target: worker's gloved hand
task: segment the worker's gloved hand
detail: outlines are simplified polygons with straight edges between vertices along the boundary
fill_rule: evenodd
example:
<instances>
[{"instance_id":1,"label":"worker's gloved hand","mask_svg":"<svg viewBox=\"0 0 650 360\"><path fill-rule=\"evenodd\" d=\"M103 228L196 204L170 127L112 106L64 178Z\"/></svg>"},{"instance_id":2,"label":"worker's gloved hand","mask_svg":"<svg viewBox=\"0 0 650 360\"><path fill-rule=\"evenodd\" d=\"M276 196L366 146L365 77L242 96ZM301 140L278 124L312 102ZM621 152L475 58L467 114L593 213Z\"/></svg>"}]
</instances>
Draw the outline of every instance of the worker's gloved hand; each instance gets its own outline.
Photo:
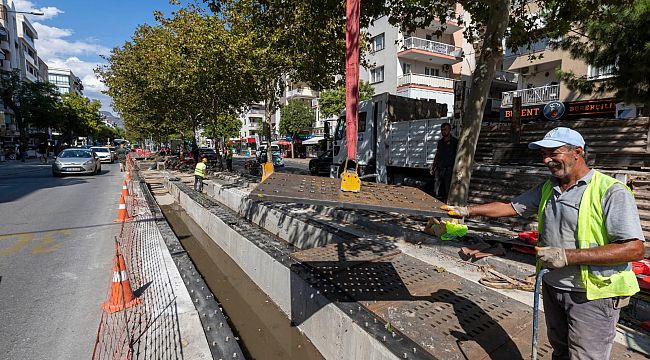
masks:
<instances>
[{"instance_id":1,"label":"worker's gloved hand","mask_svg":"<svg viewBox=\"0 0 650 360\"><path fill-rule=\"evenodd\" d=\"M538 259L543 263L544 267L555 269L561 268L568 265L566 256L565 249L556 247L543 247L538 249L537 254Z\"/></svg>"},{"instance_id":2,"label":"worker's gloved hand","mask_svg":"<svg viewBox=\"0 0 650 360\"><path fill-rule=\"evenodd\" d=\"M448 215L454 217L460 218L464 217L469 216L469 208L466 206L456 206L444 205L439 208L442 210L447 211Z\"/></svg>"}]
</instances>

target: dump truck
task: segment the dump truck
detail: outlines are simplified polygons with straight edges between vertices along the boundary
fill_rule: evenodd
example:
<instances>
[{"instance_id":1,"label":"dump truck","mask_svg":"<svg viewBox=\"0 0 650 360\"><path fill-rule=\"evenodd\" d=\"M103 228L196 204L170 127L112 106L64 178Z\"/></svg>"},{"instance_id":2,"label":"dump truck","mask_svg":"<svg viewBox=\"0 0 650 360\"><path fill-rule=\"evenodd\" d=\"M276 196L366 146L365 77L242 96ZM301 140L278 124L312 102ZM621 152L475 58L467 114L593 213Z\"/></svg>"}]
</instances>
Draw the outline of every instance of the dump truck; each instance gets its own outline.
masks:
<instances>
[{"instance_id":1,"label":"dump truck","mask_svg":"<svg viewBox=\"0 0 650 360\"><path fill-rule=\"evenodd\" d=\"M441 137L441 125L446 122L452 123L452 134L458 131L457 127L447 115L447 105L435 102L435 100L407 98L387 93L383 93L374 96L369 100L360 103L359 108L357 139L357 158L347 161L347 168L358 167L358 172L362 179L371 180L387 184L398 184L412 186L425 190L431 189L433 178L429 173L436 151L437 142ZM333 152L333 163L330 169L330 177L338 178L346 165L347 155L347 146L344 110L337 121L332 148Z\"/></svg>"}]
</instances>

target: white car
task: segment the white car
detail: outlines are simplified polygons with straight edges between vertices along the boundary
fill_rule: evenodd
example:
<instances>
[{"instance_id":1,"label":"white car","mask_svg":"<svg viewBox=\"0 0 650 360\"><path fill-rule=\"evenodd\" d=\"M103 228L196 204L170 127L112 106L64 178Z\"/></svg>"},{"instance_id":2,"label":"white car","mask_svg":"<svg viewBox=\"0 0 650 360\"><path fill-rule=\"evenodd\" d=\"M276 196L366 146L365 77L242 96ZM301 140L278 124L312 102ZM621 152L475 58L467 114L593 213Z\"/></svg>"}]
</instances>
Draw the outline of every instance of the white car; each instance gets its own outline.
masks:
<instances>
[{"instance_id":1,"label":"white car","mask_svg":"<svg viewBox=\"0 0 650 360\"><path fill-rule=\"evenodd\" d=\"M109 148L107 147L91 147L90 150L94 151L97 155L99 158L101 162L113 163L113 156Z\"/></svg>"}]
</instances>

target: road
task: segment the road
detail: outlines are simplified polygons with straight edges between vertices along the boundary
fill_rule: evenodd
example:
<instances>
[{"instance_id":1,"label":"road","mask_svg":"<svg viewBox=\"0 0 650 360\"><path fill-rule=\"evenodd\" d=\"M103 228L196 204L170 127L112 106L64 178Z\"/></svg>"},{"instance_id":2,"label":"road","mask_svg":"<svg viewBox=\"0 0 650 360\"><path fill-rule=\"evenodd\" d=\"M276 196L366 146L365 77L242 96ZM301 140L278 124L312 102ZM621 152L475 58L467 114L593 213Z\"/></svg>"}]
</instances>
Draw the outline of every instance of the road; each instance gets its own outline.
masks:
<instances>
[{"instance_id":1,"label":"road","mask_svg":"<svg viewBox=\"0 0 650 360\"><path fill-rule=\"evenodd\" d=\"M87 359L91 357L101 314L100 304L105 300L110 283L114 250L114 237L119 233L119 225L111 221L116 218L122 178L117 164L102 164L102 174L94 176L70 176L53 179L50 165L39 165L36 159L24 164L15 161L0 165L0 325L0 359Z\"/></svg>"}]
</instances>

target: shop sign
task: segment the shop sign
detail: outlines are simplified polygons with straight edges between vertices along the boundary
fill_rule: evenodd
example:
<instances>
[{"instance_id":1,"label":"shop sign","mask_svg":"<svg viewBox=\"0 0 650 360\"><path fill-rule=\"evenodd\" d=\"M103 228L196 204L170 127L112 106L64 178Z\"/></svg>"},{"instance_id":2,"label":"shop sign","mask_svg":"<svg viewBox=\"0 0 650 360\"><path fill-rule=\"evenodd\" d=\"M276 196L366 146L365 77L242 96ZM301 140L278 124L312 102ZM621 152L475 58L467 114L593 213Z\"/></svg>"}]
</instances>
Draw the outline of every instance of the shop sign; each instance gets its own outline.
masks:
<instances>
[{"instance_id":1,"label":"shop sign","mask_svg":"<svg viewBox=\"0 0 650 360\"><path fill-rule=\"evenodd\" d=\"M520 115L522 121L545 120L565 120L586 117L614 118L616 110L616 99L601 99L599 100L593 100L569 102L565 102L553 101L546 104L522 107ZM513 113L513 108L502 108L500 111L500 121L511 121Z\"/></svg>"}]
</instances>

